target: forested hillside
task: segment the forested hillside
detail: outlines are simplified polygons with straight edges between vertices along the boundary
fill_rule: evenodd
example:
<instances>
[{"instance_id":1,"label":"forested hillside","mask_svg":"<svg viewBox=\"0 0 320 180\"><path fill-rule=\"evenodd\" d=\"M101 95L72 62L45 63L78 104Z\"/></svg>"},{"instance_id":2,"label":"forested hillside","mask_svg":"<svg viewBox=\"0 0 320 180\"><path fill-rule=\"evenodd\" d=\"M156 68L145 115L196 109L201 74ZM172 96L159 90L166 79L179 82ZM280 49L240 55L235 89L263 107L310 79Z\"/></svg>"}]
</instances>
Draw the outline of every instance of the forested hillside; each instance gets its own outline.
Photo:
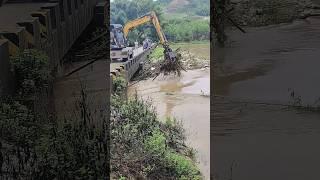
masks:
<instances>
[{"instance_id":1,"label":"forested hillside","mask_svg":"<svg viewBox=\"0 0 320 180\"><path fill-rule=\"evenodd\" d=\"M210 9L209 0L160 0L156 1L150 0L114 0L111 4L111 23L121 24L123 25L127 22L143 15L151 11L155 11L160 21L162 27L169 41L177 42L186 41L190 41L209 40L209 21ZM154 28L151 24L147 24L138 27L130 33L128 39L131 41L139 40L140 41L146 37L149 37L154 40L159 41Z\"/></svg>"}]
</instances>

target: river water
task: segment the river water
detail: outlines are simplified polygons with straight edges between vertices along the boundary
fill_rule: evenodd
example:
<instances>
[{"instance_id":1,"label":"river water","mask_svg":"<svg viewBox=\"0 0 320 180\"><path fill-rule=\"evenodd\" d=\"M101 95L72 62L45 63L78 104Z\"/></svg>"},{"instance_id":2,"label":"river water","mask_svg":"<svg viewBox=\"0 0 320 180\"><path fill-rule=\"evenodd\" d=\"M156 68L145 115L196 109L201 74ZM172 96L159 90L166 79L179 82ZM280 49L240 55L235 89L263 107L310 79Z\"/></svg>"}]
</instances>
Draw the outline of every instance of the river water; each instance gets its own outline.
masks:
<instances>
[{"instance_id":1,"label":"river water","mask_svg":"<svg viewBox=\"0 0 320 180\"><path fill-rule=\"evenodd\" d=\"M290 92L294 91L295 96L299 96L303 105L318 105L317 100L320 96L320 19L316 18L309 19L294 22L294 23L247 29L248 33L244 34L234 31L228 32L230 42L223 48L215 47L216 66L214 70L214 104L212 108L213 116L212 130L213 136L213 174L220 180L228 179L239 180L299 180L303 179L314 180L320 179L320 175L318 171L318 165L320 161L320 147L318 143L320 138L320 112L311 112L298 110L275 104L291 104Z\"/></svg>"},{"instance_id":2,"label":"river water","mask_svg":"<svg viewBox=\"0 0 320 180\"><path fill-rule=\"evenodd\" d=\"M129 87L128 93L132 95L137 92L138 96L147 100L151 100L158 114L159 119L164 120L167 116L175 117L181 122L186 130L187 141L186 143L197 151L197 159L199 163L199 167L202 173L205 177L205 179L209 179L210 171L210 92L210 69L201 69L199 70L190 70L186 72L183 72L181 77L175 77L171 76L165 77L159 77L153 81L151 79L144 81L142 81Z\"/></svg>"}]
</instances>

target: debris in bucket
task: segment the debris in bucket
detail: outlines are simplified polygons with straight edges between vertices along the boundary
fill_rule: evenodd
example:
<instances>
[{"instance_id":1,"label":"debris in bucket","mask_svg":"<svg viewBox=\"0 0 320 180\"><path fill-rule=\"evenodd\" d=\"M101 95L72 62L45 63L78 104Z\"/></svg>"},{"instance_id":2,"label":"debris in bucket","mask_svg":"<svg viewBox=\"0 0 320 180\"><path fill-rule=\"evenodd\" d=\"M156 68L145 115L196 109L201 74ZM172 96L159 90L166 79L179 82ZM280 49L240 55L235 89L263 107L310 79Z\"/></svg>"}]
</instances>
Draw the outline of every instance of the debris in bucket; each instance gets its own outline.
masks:
<instances>
[{"instance_id":1,"label":"debris in bucket","mask_svg":"<svg viewBox=\"0 0 320 180\"><path fill-rule=\"evenodd\" d=\"M156 79L160 74L166 75L173 74L181 75L181 70L185 71L188 70L197 69L208 68L210 65L210 60L196 56L196 55L186 50L183 50L179 48L174 51L176 55L176 61L173 62L169 61L165 61L163 55L161 58L157 58L151 57L144 62L143 66L143 70L138 73L133 79L134 81L138 81L143 80L150 78Z\"/></svg>"},{"instance_id":2,"label":"debris in bucket","mask_svg":"<svg viewBox=\"0 0 320 180\"><path fill-rule=\"evenodd\" d=\"M181 74L181 70L182 70L186 71L181 62L181 54L175 53L169 48L167 50L166 48L164 52L165 56L165 60L164 61L160 63L159 74L162 73L165 75L173 74L176 75L180 76Z\"/></svg>"}]
</instances>

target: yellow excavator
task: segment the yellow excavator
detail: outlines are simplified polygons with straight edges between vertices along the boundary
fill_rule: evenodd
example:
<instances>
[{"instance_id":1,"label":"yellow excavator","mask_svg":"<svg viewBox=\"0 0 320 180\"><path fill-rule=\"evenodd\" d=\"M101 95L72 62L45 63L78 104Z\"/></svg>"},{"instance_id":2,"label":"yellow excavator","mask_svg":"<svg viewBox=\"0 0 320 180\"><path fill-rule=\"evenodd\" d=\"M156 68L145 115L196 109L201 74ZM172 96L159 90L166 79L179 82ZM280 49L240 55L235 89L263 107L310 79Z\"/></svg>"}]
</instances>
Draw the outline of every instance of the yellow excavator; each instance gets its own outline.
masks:
<instances>
[{"instance_id":1,"label":"yellow excavator","mask_svg":"<svg viewBox=\"0 0 320 180\"><path fill-rule=\"evenodd\" d=\"M143 16L128 22L124 25L123 30L124 35L125 39L127 38L129 31L138 26L144 24L148 22L152 22L157 32L157 34L164 49L164 52L165 60L169 60L174 61L176 60L176 56L175 54L169 46L169 44L165 35L163 32L158 19L155 12L153 11L150 12Z\"/></svg>"}]
</instances>

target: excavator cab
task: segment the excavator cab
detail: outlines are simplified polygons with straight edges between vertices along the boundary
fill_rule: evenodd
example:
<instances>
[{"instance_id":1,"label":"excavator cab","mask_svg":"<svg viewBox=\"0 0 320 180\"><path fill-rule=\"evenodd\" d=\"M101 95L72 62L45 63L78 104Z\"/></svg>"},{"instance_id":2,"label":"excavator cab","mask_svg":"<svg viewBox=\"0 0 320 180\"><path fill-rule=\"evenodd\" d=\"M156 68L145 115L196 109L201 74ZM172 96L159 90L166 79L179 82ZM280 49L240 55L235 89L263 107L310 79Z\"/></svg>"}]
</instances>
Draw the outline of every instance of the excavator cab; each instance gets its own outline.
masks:
<instances>
[{"instance_id":1,"label":"excavator cab","mask_svg":"<svg viewBox=\"0 0 320 180\"><path fill-rule=\"evenodd\" d=\"M133 51L131 47L128 47L126 38L124 35L123 30L123 26L120 24L111 24L110 27L110 39L111 37L110 44L111 42L110 46L111 50L110 55L111 59L117 61L125 61L133 59Z\"/></svg>"},{"instance_id":2,"label":"excavator cab","mask_svg":"<svg viewBox=\"0 0 320 180\"><path fill-rule=\"evenodd\" d=\"M119 48L123 48L127 46L127 42L125 37L124 36L123 32L123 28L121 24L111 24L110 27L111 27L110 31L111 39L111 46Z\"/></svg>"}]
</instances>

